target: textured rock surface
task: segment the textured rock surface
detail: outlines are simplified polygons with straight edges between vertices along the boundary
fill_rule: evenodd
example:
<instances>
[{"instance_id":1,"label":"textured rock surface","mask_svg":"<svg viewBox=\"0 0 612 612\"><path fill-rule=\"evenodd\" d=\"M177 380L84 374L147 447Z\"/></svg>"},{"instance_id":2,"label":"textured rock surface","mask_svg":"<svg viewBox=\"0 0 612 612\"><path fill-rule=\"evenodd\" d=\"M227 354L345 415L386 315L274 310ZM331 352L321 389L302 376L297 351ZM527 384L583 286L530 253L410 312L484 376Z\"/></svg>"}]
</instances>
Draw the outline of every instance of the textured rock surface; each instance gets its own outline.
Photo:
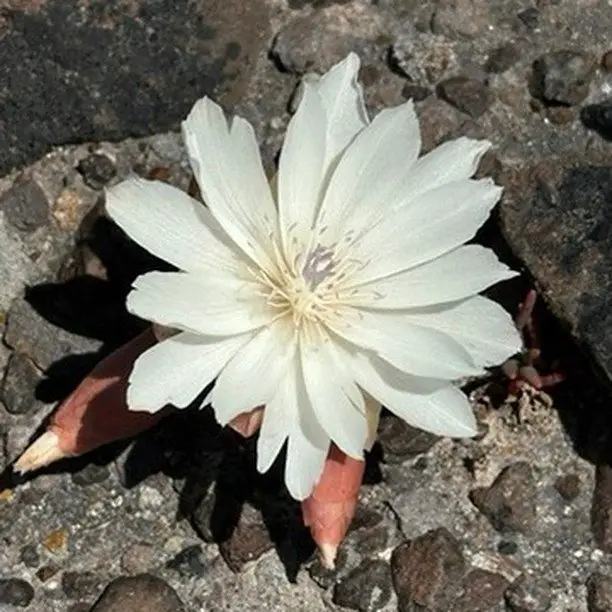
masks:
<instances>
[{"instance_id":1,"label":"textured rock surface","mask_svg":"<svg viewBox=\"0 0 612 612\"><path fill-rule=\"evenodd\" d=\"M610 332L609 105L612 77L601 41L608 40L612 19L607 0L488 1L337 0L173 3L139 0L109 6L73 0L0 1L0 82L8 85L0 128L0 175L15 164L21 166L0 179L0 360L4 394L0 408L0 457L3 467L21 452L56 400L64 398L99 357L141 329L125 312L124 297L136 274L161 264L127 242L102 214L103 189L133 172L189 188L187 162L178 134L171 132L198 94L213 91L254 124L267 169L272 170L288 119L299 72L321 72L350 49L362 55L366 102L372 113L412 97L422 126L424 150L460 134L490 138L495 148L482 164L507 188L499 216L510 248L534 278L544 300L563 325L551 334L542 329L543 352L556 354L566 329L605 374L610 374ZM612 507L608 461L609 403L586 360L571 346L565 372L570 382L547 396L525 394L514 400L478 385L471 396L482 428L477 440L461 442L427 436L386 417L371 457L357 515L332 572L322 569L299 519L299 508L281 491L278 472L261 478L254 471L253 446L221 431L209 414L178 414L130 444L114 445L25 481L0 479L0 604L37 612L88 612L125 604L112 598L156 596L173 610L325 611L414 609L414 597L428 598L433 609L529 612L606 610ZM469 499L470 490L488 490L506 467L526 463L532 475L529 535L498 532ZM534 85L534 61L565 48L570 37L575 55L594 58L592 72L569 62L547 65L547 98ZM443 565L459 549L461 571ZM53 143L75 142L37 160ZM43 374L30 380L24 356ZM514 311L523 289L503 303ZM497 511L513 497L499 494ZM601 462L596 480L590 459ZM137 140L126 136L161 131ZM484 90L487 104L475 105Z\"/></svg>"},{"instance_id":2,"label":"textured rock surface","mask_svg":"<svg viewBox=\"0 0 612 612\"><path fill-rule=\"evenodd\" d=\"M190 108L194 99L205 94L222 93L235 101L245 90L252 69L269 35L267 5L262 1L249 2L203 1L184 3L135 1L109 6L74 0L46 0L38 2L11 2L3 4L3 19L0 25L0 80L4 111L0 121L0 175L18 164L32 161L55 145L88 140L121 139L164 131L176 126Z\"/></svg>"}]
</instances>

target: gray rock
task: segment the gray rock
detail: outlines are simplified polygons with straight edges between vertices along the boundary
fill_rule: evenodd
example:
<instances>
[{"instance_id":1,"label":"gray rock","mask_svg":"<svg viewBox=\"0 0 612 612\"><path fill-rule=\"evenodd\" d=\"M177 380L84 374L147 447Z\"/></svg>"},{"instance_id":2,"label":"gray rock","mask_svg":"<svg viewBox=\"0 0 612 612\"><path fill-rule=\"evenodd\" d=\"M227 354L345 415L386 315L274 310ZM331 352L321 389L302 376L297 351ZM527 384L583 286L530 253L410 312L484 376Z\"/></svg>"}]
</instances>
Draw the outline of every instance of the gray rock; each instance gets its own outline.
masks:
<instances>
[{"instance_id":1,"label":"gray rock","mask_svg":"<svg viewBox=\"0 0 612 612\"><path fill-rule=\"evenodd\" d=\"M127 548L123 553L121 557L121 566L124 571L131 574L137 574L146 572L152 568L155 563L158 552L153 546L145 543L136 543Z\"/></svg>"},{"instance_id":2,"label":"gray rock","mask_svg":"<svg viewBox=\"0 0 612 612\"><path fill-rule=\"evenodd\" d=\"M0 246L2 253L0 260L0 316L4 320L6 312L15 296L22 292L24 286L35 272L34 262L27 256L20 241L15 234L14 230L9 224L4 214L0 213Z\"/></svg>"},{"instance_id":3,"label":"gray rock","mask_svg":"<svg viewBox=\"0 0 612 612\"><path fill-rule=\"evenodd\" d=\"M492 18L490 3L485 0L446 0L438 4L432 20L432 28L435 34L442 34L454 38L474 38L483 32L491 24Z\"/></svg>"},{"instance_id":4,"label":"gray rock","mask_svg":"<svg viewBox=\"0 0 612 612\"><path fill-rule=\"evenodd\" d=\"M531 466L525 462L517 462L503 469L490 487L473 489L469 497L474 504L489 520L495 529L502 532L530 532L535 525L536 517L535 496L536 484Z\"/></svg>"},{"instance_id":5,"label":"gray rock","mask_svg":"<svg viewBox=\"0 0 612 612\"><path fill-rule=\"evenodd\" d=\"M507 43L491 51L485 63L484 68L486 72L499 74L504 72L514 65L520 58L521 54L519 48L515 45L511 43Z\"/></svg>"},{"instance_id":6,"label":"gray rock","mask_svg":"<svg viewBox=\"0 0 612 612\"><path fill-rule=\"evenodd\" d=\"M10 347L29 357L40 369L45 370L54 363L63 358L76 353L82 353L97 352L101 345L99 341L82 337L55 326L40 316L26 300L21 298L17 300L11 309L9 315L4 340Z\"/></svg>"},{"instance_id":7,"label":"gray rock","mask_svg":"<svg viewBox=\"0 0 612 612\"><path fill-rule=\"evenodd\" d=\"M406 76L418 85L434 84L446 77L450 77L457 71L459 64L455 49L455 45L442 36L434 36L417 32L409 28L408 30L399 34L394 41L390 51L390 61L395 70Z\"/></svg>"},{"instance_id":8,"label":"gray rock","mask_svg":"<svg viewBox=\"0 0 612 612\"><path fill-rule=\"evenodd\" d=\"M612 168L608 155L554 155L540 161L505 167L497 181L506 186L499 209L502 230L513 251L528 267L549 307L584 349L589 352L608 379L612 382L612 269L609 263L612 259L612 209L609 204L612 199Z\"/></svg>"},{"instance_id":9,"label":"gray rock","mask_svg":"<svg viewBox=\"0 0 612 612\"><path fill-rule=\"evenodd\" d=\"M585 53L572 50L561 50L544 54L533 63L533 75L532 92L534 96L543 100L548 103L575 105L583 101L588 96L590 83L595 71L595 62L593 57Z\"/></svg>"},{"instance_id":10,"label":"gray rock","mask_svg":"<svg viewBox=\"0 0 612 612\"><path fill-rule=\"evenodd\" d=\"M41 374L29 358L20 353L16 352L10 358L2 385L0 389L0 399L4 404L8 412L15 414L23 414L35 411L40 406L35 397L35 390L37 385L41 379Z\"/></svg>"},{"instance_id":11,"label":"gray rock","mask_svg":"<svg viewBox=\"0 0 612 612\"><path fill-rule=\"evenodd\" d=\"M48 0L44 2L17 3L4 28L0 56L0 96L3 100L3 113L0 122L0 176L12 167L38 158L53 145L86 140L114 140L172 129L186 115L195 100L205 94L222 94L225 102L230 105L240 97L249 81L254 63L267 42L269 22L267 3L261 0L245 3L239 0L203 1L175 4L166 0L153 3L137 0L122 7L92 3L83 4L76 0Z\"/></svg>"},{"instance_id":12,"label":"gray rock","mask_svg":"<svg viewBox=\"0 0 612 612\"><path fill-rule=\"evenodd\" d=\"M310 72L323 72L342 59L351 51L363 48L364 44L373 43L384 31L380 16L374 7L362 7L358 12L348 5L345 10L328 13L324 11L316 11L308 15L299 17L288 23L276 36L271 52L276 61L288 72L301 75Z\"/></svg>"},{"instance_id":13,"label":"gray rock","mask_svg":"<svg viewBox=\"0 0 612 612\"><path fill-rule=\"evenodd\" d=\"M375 612L384 608L391 598L392 586L390 567L387 562L379 560L365 560L334 587L333 602L344 607L362 612Z\"/></svg>"},{"instance_id":14,"label":"gray rock","mask_svg":"<svg viewBox=\"0 0 612 612\"><path fill-rule=\"evenodd\" d=\"M599 572L594 572L587 581L587 604L589 612L609 612L612 608L612 577Z\"/></svg>"},{"instance_id":15,"label":"gray rock","mask_svg":"<svg viewBox=\"0 0 612 612\"><path fill-rule=\"evenodd\" d=\"M99 576L92 572L83 572L67 571L62 576L61 583L63 591L69 599L94 599L99 596L103 586L103 582Z\"/></svg>"},{"instance_id":16,"label":"gray rock","mask_svg":"<svg viewBox=\"0 0 612 612\"><path fill-rule=\"evenodd\" d=\"M393 582L398 598L400 612L410 612L424 608L431 611L448 612L462 589L462 581L465 570L465 562L457 540L445 529L440 528L400 545L392 552L391 563Z\"/></svg>"},{"instance_id":17,"label":"gray rock","mask_svg":"<svg viewBox=\"0 0 612 612\"><path fill-rule=\"evenodd\" d=\"M441 438L428 432L414 428L409 425L403 420L393 415L384 415L380 423L378 433L378 441L382 447L384 460L389 463L400 463L408 459L427 452Z\"/></svg>"},{"instance_id":18,"label":"gray rock","mask_svg":"<svg viewBox=\"0 0 612 612\"><path fill-rule=\"evenodd\" d=\"M580 116L583 123L586 127L595 131L608 140L612 140L612 98L600 103L587 105L581 109Z\"/></svg>"},{"instance_id":19,"label":"gray rock","mask_svg":"<svg viewBox=\"0 0 612 612\"><path fill-rule=\"evenodd\" d=\"M93 189L100 190L114 178L117 171L114 163L105 153L93 153L79 162L77 168L83 177L84 182Z\"/></svg>"},{"instance_id":20,"label":"gray rock","mask_svg":"<svg viewBox=\"0 0 612 612\"><path fill-rule=\"evenodd\" d=\"M474 569L468 573L464 581L464 592L452 606L452 612L488 612L494 609L503 599L505 591L509 585L508 580L499 574L480 569Z\"/></svg>"},{"instance_id":21,"label":"gray rock","mask_svg":"<svg viewBox=\"0 0 612 612\"><path fill-rule=\"evenodd\" d=\"M473 118L477 118L484 114L491 104L491 96L487 87L484 83L478 80L464 76L455 76L440 82L437 88L437 92L440 97L460 110Z\"/></svg>"},{"instance_id":22,"label":"gray rock","mask_svg":"<svg viewBox=\"0 0 612 612\"><path fill-rule=\"evenodd\" d=\"M24 608L28 607L34 596L34 589L29 583L20 579L12 578L10 579L0 579L0 604Z\"/></svg>"},{"instance_id":23,"label":"gray rock","mask_svg":"<svg viewBox=\"0 0 612 612\"><path fill-rule=\"evenodd\" d=\"M204 577L210 568L209 563L205 560L201 546L197 545L193 545L186 548L181 551L171 560L165 565L169 568L175 570L183 576L187 577L191 576Z\"/></svg>"},{"instance_id":24,"label":"gray rock","mask_svg":"<svg viewBox=\"0 0 612 612\"><path fill-rule=\"evenodd\" d=\"M90 612L124 612L142 610L149 612L184 612L185 608L175 591L163 580L149 574L142 574L132 577L120 577L112 581L106 588Z\"/></svg>"},{"instance_id":25,"label":"gray rock","mask_svg":"<svg viewBox=\"0 0 612 612\"><path fill-rule=\"evenodd\" d=\"M550 609L551 599L550 587L542 581L523 575L516 580L505 592L505 599L507 608L512 612L546 612Z\"/></svg>"},{"instance_id":26,"label":"gray rock","mask_svg":"<svg viewBox=\"0 0 612 612\"><path fill-rule=\"evenodd\" d=\"M0 197L0 209L5 215L10 225L20 231L30 233L50 222L49 203L45 194L38 184L33 179L23 178L17 182Z\"/></svg>"}]
</instances>

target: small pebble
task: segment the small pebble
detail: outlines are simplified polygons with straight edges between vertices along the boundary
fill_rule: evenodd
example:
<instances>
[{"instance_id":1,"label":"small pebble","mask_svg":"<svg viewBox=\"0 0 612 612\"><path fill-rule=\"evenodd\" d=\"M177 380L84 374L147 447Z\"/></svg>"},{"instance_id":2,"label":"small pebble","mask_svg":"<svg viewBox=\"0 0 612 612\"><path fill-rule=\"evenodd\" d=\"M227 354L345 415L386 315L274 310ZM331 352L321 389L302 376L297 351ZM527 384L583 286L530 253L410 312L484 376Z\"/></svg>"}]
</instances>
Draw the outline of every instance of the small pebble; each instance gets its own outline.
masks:
<instances>
[{"instance_id":1,"label":"small pebble","mask_svg":"<svg viewBox=\"0 0 612 612\"><path fill-rule=\"evenodd\" d=\"M40 562L40 556L38 552L36 544L27 544L21 548L20 557L21 561L26 567L33 568L37 567Z\"/></svg>"},{"instance_id":2,"label":"small pebble","mask_svg":"<svg viewBox=\"0 0 612 612\"><path fill-rule=\"evenodd\" d=\"M25 608L30 604L34 596L34 589L29 583L24 580L12 578L13 579L0 579L0 604L8 605Z\"/></svg>"},{"instance_id":3,"label":"small pebble","mask_svg":"<svg viewBox=\"0 0 612 612\"><path fill-rule=\"evenodd\" d=\"M84 487L103 482L109 477L110 473L108 467L97 465L92 463L87 465L81 470L72 474L72 482L77 485Z\"/></svg>"},{"instance_id":4,"label":"small pebble","mask_svg":"<svg viewBox=\"0 0 612 612\"><path fill-rule=\"evenodd\" d=\"M100 190L114 178L116 174L116 168L113 162L107 155L100 153L94 153L79 162L77 169L82 176L86 185L96 190Z\"/></svg>"},{"instance_id":5,"label":"small pebble","mask_svg":"<svg viewBox=\"0 0 612 612\"><path fill-rule=\"evenodd\" d=\"M581 482L580 478L577 474L571 473L559 477L554 484L556 490L565 500L570 501L574 500L580 495L581 489Z\"/></svg>"}]
</instances>

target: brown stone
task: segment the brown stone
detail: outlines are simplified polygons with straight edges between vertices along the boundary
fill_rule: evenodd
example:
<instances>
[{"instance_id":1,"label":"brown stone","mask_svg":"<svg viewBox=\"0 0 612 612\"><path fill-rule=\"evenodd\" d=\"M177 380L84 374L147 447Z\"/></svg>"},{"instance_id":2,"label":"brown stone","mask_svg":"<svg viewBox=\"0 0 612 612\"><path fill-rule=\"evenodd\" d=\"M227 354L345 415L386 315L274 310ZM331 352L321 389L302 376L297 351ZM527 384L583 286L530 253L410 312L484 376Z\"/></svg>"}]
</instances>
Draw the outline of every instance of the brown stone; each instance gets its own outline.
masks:
<instances>
[{"instance_id":1,"label":"brown stone","mask_svg":"<svg viewBox=\"0 0 612 612\"><path fill-rule=\"evenodd\" d=\"M531 466L525 462L517 462L503 469L489 488L475 488L470 494L470 499L474 504L489 520L495 529L502 532L528 532L533 529L536 518L535 495L535 481Z\"/></svg>"},{"instance_id":2,"label":"brown stone","mask_svg":"<svg viewBox=\"0 0 612 612\"><path fill-rule=\"evenodd\" d=\"M400 612L410 612L414 609L424 609L441 612L448 612L461 590L465 567L465 562L458 542L445 528L439 528L400 545L392 552L391 563L393 583L397 594Z\"/></svg>"}]
</instances>

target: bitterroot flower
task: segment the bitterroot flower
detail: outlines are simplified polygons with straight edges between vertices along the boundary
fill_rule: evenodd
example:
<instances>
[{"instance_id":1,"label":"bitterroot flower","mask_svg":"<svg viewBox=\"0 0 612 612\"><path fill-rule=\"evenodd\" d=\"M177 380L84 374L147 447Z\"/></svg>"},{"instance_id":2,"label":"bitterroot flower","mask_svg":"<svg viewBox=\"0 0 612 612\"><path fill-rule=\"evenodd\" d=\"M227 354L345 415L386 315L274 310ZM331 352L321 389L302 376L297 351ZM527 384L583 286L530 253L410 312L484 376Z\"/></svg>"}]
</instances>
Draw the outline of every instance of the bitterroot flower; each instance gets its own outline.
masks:
<instances>
[{"instance_id":1,"label":"bitterroot flower","mask_svg":"<svg viewBox=\"0 0 612 612\"><path fill-rule=\"evenodd\" d=\"M477 294L492 284L516 275L484 247L463 244L472 238L500 197L501 189L490 180L470 179L489 143L462 138L448 142L420 158L420 129L412 102L383 110L370 123L357 79L359 60L353 53L314 83L305 83L303 97L289 125L280 158L275 189L269 188L252 126L239 116L228 122L221 108L207 97L197 102L182 127L191 164L206 206L167 184L139 179L126 181L107 191L107 212L134 241L179 269L175 272L152 272L137 278L126 302L130 313L180 331L140 355L130 376L127 397L130 408L154 412L169 404L185 408L214 379L215 384L208 398L221 425L258 406L265 406L257 449L257 468L266 472L286 443L285 482L291 494L300 501L308 496L319 479L332 442L349 457L360 460L375 434L380 403L415 427L454 437L472 436L477 428L468 400L452 381L498 364L520 350L521 341L511 319L499 305Z\"/></svg>"}]
</instances>

